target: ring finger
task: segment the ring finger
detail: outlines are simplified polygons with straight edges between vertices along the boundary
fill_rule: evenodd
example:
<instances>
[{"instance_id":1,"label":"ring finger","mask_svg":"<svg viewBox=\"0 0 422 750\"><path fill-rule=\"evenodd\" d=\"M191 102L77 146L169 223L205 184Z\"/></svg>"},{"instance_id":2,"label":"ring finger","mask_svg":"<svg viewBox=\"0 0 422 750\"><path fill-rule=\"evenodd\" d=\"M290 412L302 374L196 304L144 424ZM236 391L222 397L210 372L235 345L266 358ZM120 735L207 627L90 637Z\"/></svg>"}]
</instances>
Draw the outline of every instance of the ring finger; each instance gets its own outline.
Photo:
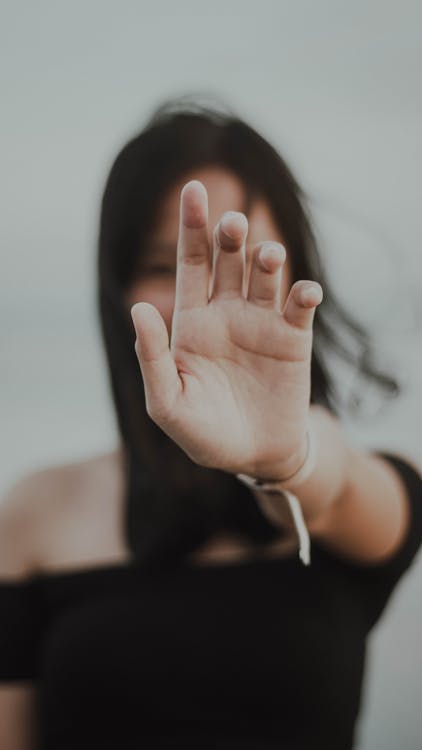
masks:
<instances>
[{"instance_id":1,"label":"ring finger","mask_svg":"<svg viewBox=\"0 0 422 750\"><path fill-rule=\"evenodd\" d=\"M284 246L280 243L273 241L264 241L255 246L252 256L247 299L257 305L263 307L274 309L280 311L281 305L281 289L282 271L283 265L286 259L286 252Z\"/></svg>"},{"instance_id":2,"label":"ring finger","mask_svg":"<svg viewBox=\"0 0 422 750\"><path fill-rule=\"evenodd\" d=\"M240 296L242 292L245 267L245 241L248 228L248 224L246 216L240 212L228 211L223 216L215 227L213 235L214 249L214 260L213 297L227 297Z\"/></svg>"}]
</instances>

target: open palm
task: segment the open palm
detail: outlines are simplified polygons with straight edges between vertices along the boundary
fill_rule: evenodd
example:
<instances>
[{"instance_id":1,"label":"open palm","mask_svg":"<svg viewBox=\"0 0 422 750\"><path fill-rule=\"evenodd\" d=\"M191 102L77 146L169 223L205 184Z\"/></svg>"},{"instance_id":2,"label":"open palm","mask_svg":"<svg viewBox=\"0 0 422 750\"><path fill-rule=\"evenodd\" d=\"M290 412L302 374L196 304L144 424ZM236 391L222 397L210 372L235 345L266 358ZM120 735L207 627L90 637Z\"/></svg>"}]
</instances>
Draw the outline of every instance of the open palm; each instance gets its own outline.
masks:
<instances>
[{"instance_id":1,"label":"open palm","mask_svg":"<svg viewBox=\"0 0 422 750\"><path fill-rule=\"evenodd\" d=\"M298 280L292 287L282 311L280 304L282 266L285 259L285 250L278 242L264 241L254 248L248 285L245 279L245 242L247 231L247 219L242 213L226 212L215 227L213 249L209 249L207 193L203 184L195 180L186 184L182 190L178 246L175 305L170 346L167 329L159 312L151 304L139 302L131 309L137 337L135 346L143 376L148 414L198 464L232 472L274 478L302 452L306 435L310 396L310 367L312 347L312 325L315 308L322 300L322 289L318 283Z\"/></svg>"}]
</instances>

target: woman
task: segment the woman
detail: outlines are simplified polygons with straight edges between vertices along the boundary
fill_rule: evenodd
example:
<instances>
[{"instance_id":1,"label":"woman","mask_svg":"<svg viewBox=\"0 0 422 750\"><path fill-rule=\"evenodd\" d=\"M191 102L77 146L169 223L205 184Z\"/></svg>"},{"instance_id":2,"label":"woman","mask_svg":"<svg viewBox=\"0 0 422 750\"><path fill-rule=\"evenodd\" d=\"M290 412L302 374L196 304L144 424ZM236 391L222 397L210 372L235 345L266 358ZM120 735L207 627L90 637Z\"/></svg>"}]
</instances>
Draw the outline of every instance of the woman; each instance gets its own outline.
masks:
<instances>
[{"instance_id":1,"label":"woman","mask_svg":"<svg viewBox=\"0 0 422 750\"><path fill-rule=\"evenodd\" d=\"M99 247L99 300L101 320L121 441L113 453L37 472L17 483L0 506L0 746L7 748L274 748L352 748L364 674L366 637L382 613L393 588L416 555L422 538L421 473L416 464L395 454L361 451L346 440L337 411L339 398L326 366L326 352L334 349L382 387L394 391L396 383L373 368L367 335L342 309L330 289L319 261L300 190L283 160L267 142L234 115L171 102L158 110L140 134L124 147L113 165L103 197ZM344 343L350 333L362 347L358 356ZM307 533L311 539L311 558L307 557Z\"/></svg>"}]
</instances>

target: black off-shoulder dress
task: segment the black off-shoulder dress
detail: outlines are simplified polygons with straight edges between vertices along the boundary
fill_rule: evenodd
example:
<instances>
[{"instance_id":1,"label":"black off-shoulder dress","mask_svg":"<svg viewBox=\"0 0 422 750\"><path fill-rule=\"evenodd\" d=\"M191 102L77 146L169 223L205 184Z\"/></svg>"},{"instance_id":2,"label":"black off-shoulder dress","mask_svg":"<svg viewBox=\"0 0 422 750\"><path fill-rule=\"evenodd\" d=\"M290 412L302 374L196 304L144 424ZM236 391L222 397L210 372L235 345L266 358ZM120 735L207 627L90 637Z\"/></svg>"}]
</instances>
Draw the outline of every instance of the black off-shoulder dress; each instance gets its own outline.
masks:
<instances>
[{"instance_id":1,"label":"black off-shoulder dress","mask_svg":"<svg viewBox=\"0 0 422 750\"><path fill-rule=\"evenodd\" d=\"M295 553L285 557L212 565L183 563L171 571L147 571L135 565L112 565L38 575L24 582L0 581L0 683L33 682L38 685L39 747L43 750L111 750L143 750L179 748L201 750L348 750L353 747L356 720L359 712L365 663L366 637L382 613L396 585L416 555L422 541L422 479L407 462L393 454L378 452L391 462L405 482L412 520L400 549L386 563L362 565L350 562L312 539L312 563L306 568Z\"/></svg>"}]
</instances>

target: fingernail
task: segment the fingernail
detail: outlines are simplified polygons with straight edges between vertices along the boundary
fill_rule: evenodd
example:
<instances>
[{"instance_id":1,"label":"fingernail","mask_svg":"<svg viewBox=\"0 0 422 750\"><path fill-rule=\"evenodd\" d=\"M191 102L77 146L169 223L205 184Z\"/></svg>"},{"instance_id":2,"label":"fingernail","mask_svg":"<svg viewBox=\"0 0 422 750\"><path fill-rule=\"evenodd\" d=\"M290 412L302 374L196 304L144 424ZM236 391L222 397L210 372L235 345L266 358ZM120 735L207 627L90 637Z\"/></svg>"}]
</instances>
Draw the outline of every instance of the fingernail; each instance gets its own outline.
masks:
<instances>
[{"instance_id":1,"label":"fingernail","mask_svg":"<svg viewBox=\"0 0 422 750\"><path fill-rule=\"evenodd\" d=\"M266 241L262 243L260 251L260 257L262 252L266 253L267 258L274 258L278 260L281 259L281 262L284 263L286 259L286 251L284 247L281 243L273 241Z\"/></svg>"},{"instance_id":2,"label":"fingernail","mask_svg":"<svg viewBox=\"0 0 422 750\"><path fill-rule=\"evenodd\" d=\"M203 184L197 180L192 180L185 185L181 192L181 216L183 224L188 228L197 229L202 228L207 222L207 193Z\"/></svg>"},{"instance_id":3,"label":"fingernail","mask_svg":"<svg viewBox=\"0 0 422 750\"><path fill-rule=\"evenodd\" d=\"M234 211L225 212L220 221L220 228L224 234L228 237L229 240L236 240L248 230L248 222L246 217L243 213ZM236 224L233 224L235 220Z\"/></svg>"},{"instance_id":4,"label":"fingernail","mask_svg":"<svg viewBox=\"0 0 422 750\"><path fill-rule=\"evenodd\" d=\"M304 289L302 293L302 300L306 303L310 304L315 305L319 304L322 300L321 293L319 288L315 286L309 286Z\"/></svg>"}]
</instances>

